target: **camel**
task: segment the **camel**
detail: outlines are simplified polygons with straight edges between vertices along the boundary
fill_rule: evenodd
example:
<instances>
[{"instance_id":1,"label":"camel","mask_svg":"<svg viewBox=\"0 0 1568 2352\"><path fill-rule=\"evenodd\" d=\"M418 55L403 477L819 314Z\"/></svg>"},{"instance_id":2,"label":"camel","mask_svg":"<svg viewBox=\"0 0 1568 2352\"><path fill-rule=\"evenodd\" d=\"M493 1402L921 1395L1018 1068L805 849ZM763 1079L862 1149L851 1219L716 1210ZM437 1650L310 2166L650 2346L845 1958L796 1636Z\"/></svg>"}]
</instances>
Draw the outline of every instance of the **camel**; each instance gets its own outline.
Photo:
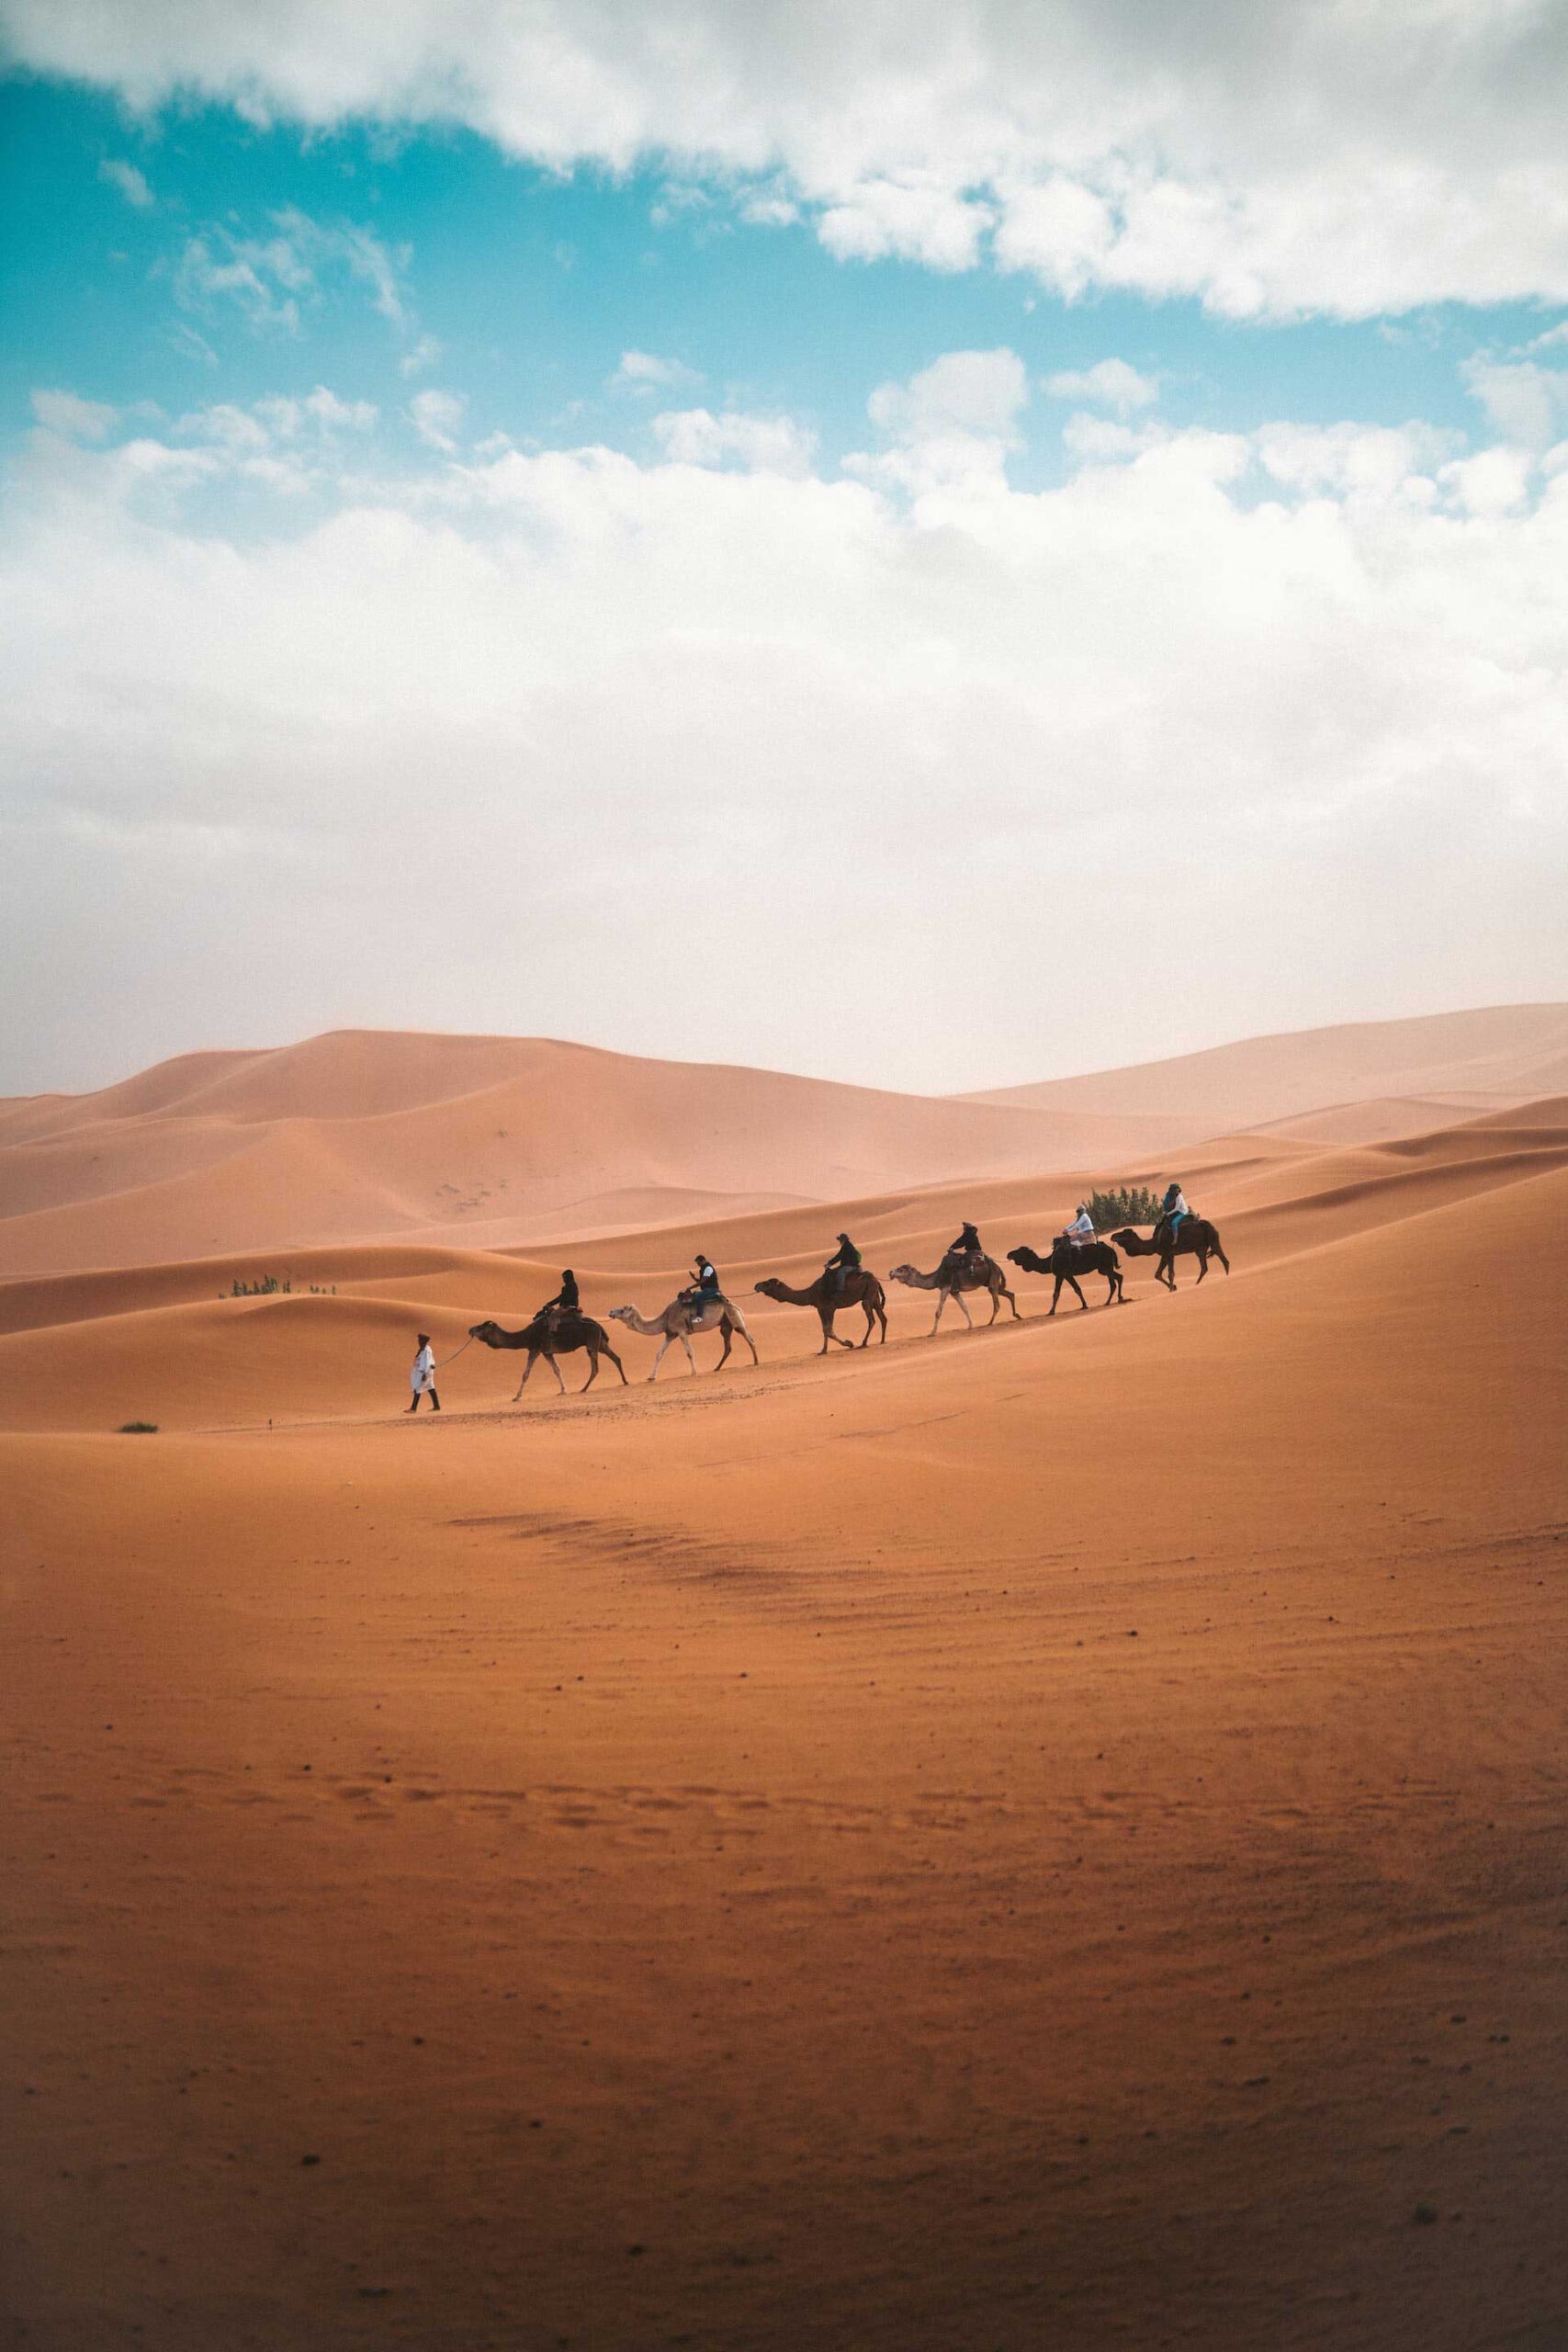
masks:
<instances>
[{"instance_id":1,"label":"camel","mask_svg":"<svg viewBox=\"0 0 1568 2352\"><path fill-rule=\"evenodd\" d=\"M1082 1310L1088 1306L1075 1275L1078 1272L1104 1273L1110 1284L1106 1305L1126 1303L1117 1251L1107 1243L1100 1240L1075 1246L1057 1240L1049 1258L1043 1257L1026 1245L1008 1252L1009 1259L1026 1272L1052 1275L1055 1285L1049 1317L1055 1317L1064 1283L1072 1289Z\"/></svg>"},{"instance_id":2,"label":"camel","mask_svg":"<svg viewBox=\"0 0 1568 2352\"><path fill-rule=\"evenodd\" d=\"M858 1346L863 1349L868 1344L875 1320L881 1323L881 1343L886 1343L887 1332L885 1293L880 1280L868 1270L858 1268L844 1272L840 1287L837 1277L825 1273L805 1289L793 1288L777 1278L767 1278L754 1285L757 1293L779 1302L814 1308L819 1317L823 1338L819 1354L827 1355L830 1340L850 1350L857 1344L837 1336L833 1329L834 1316L840 1309L859 1305L865 1314L865 1333Z\"/></svg>"},{"instance_id":3,"label":"camel","mask_svg":"<svg viewBox=\"0 0 1568 2352\"><path fill-rule=\"evenodd\" d=\"M926 1274L908 1263L891 1269L889 1279L919 1290L940 1292L939 1301L931 1333L934 1335L949 1298L955 1298L970 1329L974 1324L962 1293L969 1290L987 1289L991 1298L991 1325L996 1321L1000 1299L1006 1297L1016 1319L1021 1319L1015 1296L1008 1285L1002 1270L989 1256L962 1257L949 1254L935 1272Z\"/></svg>"},{"instance_id":4,"label":"camel","mask_svg":"<svg viewBox=\"0 0 1568 2352\"><path fill-rule=\"evenodd\" d=\"M1174 1292L1176 1286L1173 1265L1175 1255L1196 1254L1200 1261L1199 1284L1206 1276L1211 1255L1218 1258L1228 1276L1230 1267L1216 1227L1207 1220L1189 1216L1179 1227L1174 1250L1163 1222L1156 1227L1152 1238L1145 1239L1130 1227L1118 1230L1111 1237L1129 1256L1158 1256L1156 1277Z\"/></svg>"},{"instance_id":5,"label":"camel","mask_svg":"<svg viewBox=\"0 0 1568 2352\"><path fill-rule=\"evenodd\" d=\"M522 1329L510 1332L490 1319L472 1327L468 1336L497 1350L526 1350L527 1357L513 1401L519 1401L536 1362L543 1356L556 1375L560 1394L568 1393L556 1359L557 1355L586 1349L591 1356L591 1371L582 1393L592 1386L598 1374L600 1354L607 1355L628 1385L621 1360L610 1345L607 1334L601 1324L579 1313L541 1314Z\"/></svg>"},{"instance_id":6,"label":"camel","mask_svg":"<svg viewBox=\"0 0 1568 2352\"><path fill-rule=\"evenodd\" d=\"M634 1305L609 1309L611 1318L619 1320L644 1336L660 1338L661 1342L648 1379L655 1380L661 1359L672 1340L680 1339L687 1355L692 1374L698 1369L690 1343L690 1335L717 1329L723 1340L723 1351L716 1369L722 1369L731 1351L732 1333L739 1332L751 1351L754 1364L761 1362L741 1312L720 1294L695 1298L681 1296L671 1302L655 1320L645 1318Z\"/></svg>"}]
</instances>

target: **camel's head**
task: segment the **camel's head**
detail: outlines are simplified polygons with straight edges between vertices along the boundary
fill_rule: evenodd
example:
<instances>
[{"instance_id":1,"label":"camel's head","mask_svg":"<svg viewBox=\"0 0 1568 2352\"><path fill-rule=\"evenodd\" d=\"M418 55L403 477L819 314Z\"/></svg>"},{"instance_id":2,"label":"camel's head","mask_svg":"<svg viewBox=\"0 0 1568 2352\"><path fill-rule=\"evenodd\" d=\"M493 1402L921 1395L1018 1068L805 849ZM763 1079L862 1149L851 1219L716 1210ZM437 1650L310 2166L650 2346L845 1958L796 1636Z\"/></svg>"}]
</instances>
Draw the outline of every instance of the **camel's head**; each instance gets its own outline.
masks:
<instances>
[{"instance_id":1,"label":"camel's head","mask_svg":"<svg viewBox=\"0 0 1568 2352\"><path fill-rule=\"evenodd\" d=\"M1008 1261L1026 1271L1031 1270L1039 1263L1037 1254L1025 1245L1007 1251Z\"/></svg>"},{"instance_id":2,"label":"camel's head","mask_svg":"<svg viewBox=\"0 0 1568 2352\"><path fill-rule=\"evenodd\" d=\"M1124 1250L1135 1250L1140 1238L1132 1227L1124 1227L1114 1231L1109 1236L1112 1243L1119 1245Z\"/></svg>"},{"instance_id":3,"label":"camel's head","mask_svg":"<svg viewBox=\"0 0 1568 2352\"><path fill-rule=\"evenodd\" d=\"M888 1280L904 1283L910 1283L915 1281L918 1270L908 1262L890 1269Z\"/></svg>"},{"instance_id":4,"label":"camel's head","mask_svg":"<svg viewBox=\"0 0 1568 2352\"><path fill-rule=\"evenodd\" d=\"M468 1337L471 1340L479 1340L488 1345L495 1346L500 1328L492 1319L488 1319L470 1328Z\"/></svg>"},{"instance_id":5,"label":"camel's head","mask_svg":"<svg viewBox=\"0 0 1568 2352\"><path fill-rule=\"evenodd\" d=\"M754 1286L756 1293L779 1302L784 1302L785 1287L780 1279L769 1277L758 1282Z\"/></svg>"},{"instance_id":6,"label":"camel's head","mask_svg":"<svg viewBox=\"0 0 1568 2352\"><path fill-rule=\"evenodd\" d=\"M621 1306L607 1310L608 1318L628 1323L636 1309L628 1306Z\"/></svg>"}]
</instances>

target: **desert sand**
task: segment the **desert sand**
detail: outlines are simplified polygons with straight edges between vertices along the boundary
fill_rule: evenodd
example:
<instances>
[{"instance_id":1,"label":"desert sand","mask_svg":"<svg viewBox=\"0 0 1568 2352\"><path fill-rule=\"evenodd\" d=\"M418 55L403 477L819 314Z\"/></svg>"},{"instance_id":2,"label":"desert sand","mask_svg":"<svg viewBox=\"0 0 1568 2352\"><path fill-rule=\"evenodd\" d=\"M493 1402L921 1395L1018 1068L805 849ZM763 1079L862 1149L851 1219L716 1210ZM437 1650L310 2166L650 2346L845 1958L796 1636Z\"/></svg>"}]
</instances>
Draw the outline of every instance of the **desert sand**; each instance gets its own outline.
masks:
<instances>
[{"instance_id":1,"label":"desert sand","mask_svg":"<svg viewBox=\"0 0 1568 2352\"><path fill-rule=\"evenodd\" d=\"M1530 1010L1472 1031L1347 1052L1303 1102L1292 1059L1229 1120L1198 1089L1042 1107L945 1105L702 1071L664 1125L670 1067L482 1039L192 1057L103 1096L4 1106L0 1392L6 1633L5 2340L31 2347L1518 2347L1568 2343L1563 1726L1568 1099L1505 1082L1551 1069L1562 1030ZM875 1267L934 1261L966 1213L996 1249L1045 1241L1087 1179L1166 1173L1166 1135L1235 1269L1167 1296L1129 1260L1126 1306L1045 1317L1049 1285L1020 1281L1025 1321L927 1339L932 1301L893 1287L888 1346L818 1360L815 1318L751 1295L764 1272L803 1280L847 1222ZM403 1414L414 1329L449 1355L481 1314L518 1323L570 1260L591 1312L667 1298L698 1242L713 1250L763 1358L694 1379L612 1326L631 1380L559 1400L544 1373L513 1409L518 1359L468 1347L443 1370L441 1419ZM446 1122L453 1156L502 1125L516 1156L484 1163L564 1221L547 1255L526 1231L536 1206L432 1213ZM1423 1101L1469 1047L1474 1087L1421 1127L1367 1133L1342 1106ZM654 1199L646 1226L593 1212L617 1188ZM220 1295L286 1267L289 1295Z\"/></svg>"}]
</instances>

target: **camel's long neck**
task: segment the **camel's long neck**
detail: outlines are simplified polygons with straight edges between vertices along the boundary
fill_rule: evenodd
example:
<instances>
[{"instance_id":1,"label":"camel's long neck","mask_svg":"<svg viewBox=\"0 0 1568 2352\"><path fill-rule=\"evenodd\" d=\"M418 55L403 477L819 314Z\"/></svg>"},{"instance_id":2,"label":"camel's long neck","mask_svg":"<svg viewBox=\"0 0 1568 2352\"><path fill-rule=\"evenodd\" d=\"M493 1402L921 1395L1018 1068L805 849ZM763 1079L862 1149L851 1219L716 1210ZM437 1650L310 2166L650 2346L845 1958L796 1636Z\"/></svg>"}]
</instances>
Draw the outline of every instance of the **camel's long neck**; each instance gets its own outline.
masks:
<instances>
[{"instance_id":1,"label":"camel's long neck","mask_svg":"<svg viewBox=\"0 0 1568 2352\"><path fill-rule=\"evenodd\" d=\"M642 1316L638 1310L632 1308L626 1318L633 1329L643 1336L655 1337L664 1337L664 1327L661 1320L651 1320Z\"/></svg>"}]
</instances>

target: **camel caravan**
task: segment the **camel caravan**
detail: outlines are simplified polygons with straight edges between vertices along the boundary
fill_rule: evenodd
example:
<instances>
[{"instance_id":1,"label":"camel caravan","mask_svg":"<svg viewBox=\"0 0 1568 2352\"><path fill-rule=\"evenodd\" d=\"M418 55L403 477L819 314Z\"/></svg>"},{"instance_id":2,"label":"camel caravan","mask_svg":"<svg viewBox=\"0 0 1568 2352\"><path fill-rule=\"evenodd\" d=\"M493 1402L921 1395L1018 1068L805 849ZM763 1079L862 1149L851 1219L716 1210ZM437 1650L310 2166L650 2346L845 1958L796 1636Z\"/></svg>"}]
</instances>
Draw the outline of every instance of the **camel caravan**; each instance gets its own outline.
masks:
<instances>
[{"instance_id":1,"label":"camel caravan","mask_svg":"<svg viewBox=\"0 0 1568 2352\"><path fill-rule=\"evenodd\" d=\"M1104 1238L1097 1227L1093 1205L1085 1202L1044 1254L1024 1244L1007 1251L1007 1262L1054 1282L1048 1317L1055 1317L1065 1287L1088 1309L1079 1277L1104 1277L1107 1306L1126 1303L1119 1250L1130 1258L1156 1258L1156 1280L1174 1293L1178 1258L1195 1257L1201 1284L1213 1260L1231 1272L1217 1227L1190 1210L1179 1183L1172 1183L1160 1203L1148 1238L1125 1223ZM755 1283L756 1295L816 1313L821 1334L820 1357L835 1346L852 1350L887 1340L886 1293L847 1233L838 1235L838 1249L814 1282L799 1287L772 1276ZM604 1325L583 1313L575 1274L566 1269L558 1293L519 1330L508 1330L491 1318L471 1327L467 1342L524 1354L525 1362L513 1402L519 1402L538 1361L547 1362L562 1395L568 1393L558 1358L586 1352L590 1368L581 1394L592 1385L606 1357L626 1386L628 1376ZM692 1338L716 1330L723 1345L716 1370L728 1363L736 1336L744 1342L755 1365L761 1361L743 1312L723 1291L712 1260L699 1252L691 1282L656 1315L646 1317L634 1303L609 1308L609 1319L660 1343L647 1379L654 1381L669 1347L678 1340L694 1376L698 1370ZM949 1302L955 1303L969 1330L975 1328L967 1298L984 1295L991 1304L987 1328L995 1323L1005 1300L1015 1320L1024 1319L1004 1268L986 1249L974 1224L966 1222L931 1272L907 1262L891 1268L887 1280L937 1297L930 1334L936 1334ZM428 1335L422 1334L413 1373L413 1411L423 1395L438 1411ZM857 1341L834 1329L838 1316L859 1309L864 1328Z\"/></svg>"}]
</instances>

